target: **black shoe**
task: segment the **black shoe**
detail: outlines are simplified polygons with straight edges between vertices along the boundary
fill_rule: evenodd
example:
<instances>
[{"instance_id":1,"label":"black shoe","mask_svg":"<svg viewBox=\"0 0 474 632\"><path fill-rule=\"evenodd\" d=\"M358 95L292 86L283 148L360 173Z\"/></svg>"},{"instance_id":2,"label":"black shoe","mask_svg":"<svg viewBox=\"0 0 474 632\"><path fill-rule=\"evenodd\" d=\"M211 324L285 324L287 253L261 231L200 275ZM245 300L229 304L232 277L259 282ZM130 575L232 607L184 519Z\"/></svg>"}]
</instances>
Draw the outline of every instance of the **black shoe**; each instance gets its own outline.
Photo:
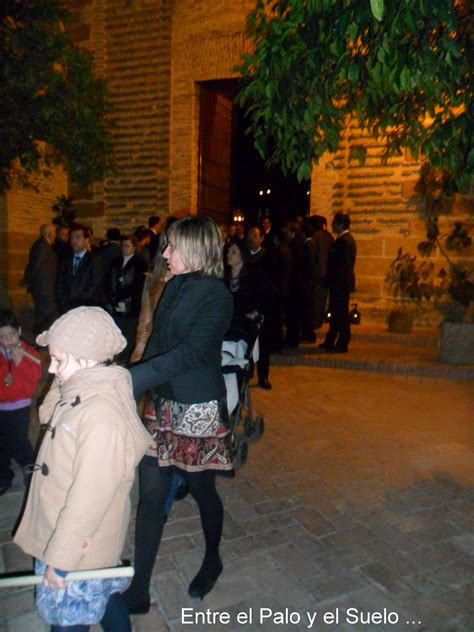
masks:
<instances>
[{"instance_id":1,"label":"black shoe","mask_svg":"<svg viewBox=\"0 0 474 632\"><path fill-rule=\"evenodd\" d=\"M325 342L324 342L320 344L319 343L318 348L324 350L330 349L330 350L334 348L334 345L329 344Z\"/></svg>"},{"instance_id":2,"label":"black shoe","mask_svg":"<svg viewBox=\"0 0 474 632\"><path fill-rule=\"evenodd\" d=\"M0 496L6 493L12 486L12 484L10 483L1 483L0 486Z\"/></svg>"},{"instance_id":3,"label":"black shoe","mask_svg":"<svg viewBox=\"0 0 474 632\"><path fill-rule=\"evenodd\" d=\"M189 493L189 488L187 484L183 482L181 483L180 483L176 491L175 496L175 501L179 501L185 498Z\"/></svg>"},{"instance_id":4,"label":"black shoe","mask_svg":"<svg viewBox=\"0 0 474 632\"><path fill-rule=\"evenodd\" d=\"M211 560L205 558L200 570L189 586L188 593L191 598L199 598L203 600L204 596L210 592L214 586L223 569L223 565L219 555L217 557Z\"/></svg>"},{"instance_id":5,"label":"black shoe","mask_svg":"<svg viewBox=\"0 0 474 632\"><path fill-rule=\"evenodd\" d=\"M272 388L272 386L268 379L262 379L264 380L259 380L258 384L258 388L259 387L265 390L271 390Z\"/></svg>"},{"instance_id":6,"label":"black shoe","mask_svg":"<svg viewBox=\"0 0 474 632\"><path fill-rule=\"evenodd\" d=\"M150 609L150 597L140 600L130 592L130 589L127 589L122 595L130 615L136 615L147 614Z\"/></svg>"}]
</instances>

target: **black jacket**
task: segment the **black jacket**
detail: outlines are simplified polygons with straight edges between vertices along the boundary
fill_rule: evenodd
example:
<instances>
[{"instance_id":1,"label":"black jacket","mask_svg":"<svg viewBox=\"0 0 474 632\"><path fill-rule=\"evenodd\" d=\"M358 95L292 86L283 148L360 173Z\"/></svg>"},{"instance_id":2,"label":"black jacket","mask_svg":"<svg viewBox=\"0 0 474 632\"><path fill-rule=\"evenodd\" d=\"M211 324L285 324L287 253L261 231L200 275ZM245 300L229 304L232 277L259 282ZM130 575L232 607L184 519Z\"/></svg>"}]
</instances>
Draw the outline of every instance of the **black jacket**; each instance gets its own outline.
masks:
<instances>
[{"instance_id":1,"label":"black jacket","mask_svg":"<svg viewBox=\"0 0 474 632\"><path fill-rule=\"evenodd\" d=\"M97 255L88 251L84 255L78 268L74 274L73 269L73 262L74 256L72 255L62 261L60 265L56 290L58 306L61 314L73 308L84 305L102 306L104 302L103 273L101 258Z\"/></svg>"},{"instance_id":2,"label":"black jacket","mask_svg":"<svg viewBox=\"0 0 474 632\"><path fill-rule=\"evenodd\" d=\"M356 242L349 231L336 239L329 249L326 280L328 288L332 294L346 294L355 291L355 275L354 270L356 258Z\"/></svg>"},{"instance_id":3,"label":"black jacket","mask_svg":"<svg viewBox=\"0 0 474 632\"><path fill-rule=\"evenodd\" d=\"M29 255L29 260L25 270L24 277L26 286L29 292L38 300L44 299L49 300L53 299L54 303L55 290L58 268L58 259L54 250L47 240L43 238L40 238L35 241L30 250Z\"/></svg>"},{"instance_id":4,"label":"black jacket","mask_svg":"<svg viewBox=\"0 0 474 632\"><path fill-rule=\"evenodd\" d=\"M114 313L119 302L125 304L125 312L116 312L124 316L138 316L140 312L142 291L145 280L146 265L142 259L135 254L122 269L123 257L116 258L111 264L107 280L107 299Z\"/></svg>"},{"instance_id":5,"label":"black jacket","mask_svg":"<svg viewBox=\"0 0 474 632\"><path fill-rule=\"evenodd\" d=\"M238 321L242 319L249 313L255 310L261 314L267 313L272 307L276 291L272 283L262 268L258 267L252 268L245 264L240 273L237 287L232 291L232 282L230 274L226 276L225 281L227 286L232 293L234 299L233 320Z\"/></svg>"},{"instance_id":6,"label":"black jacket","mask_svg":"<svg viewBox=\"0 0 474 632\"><path fill-rule=\"evenodd\" d=\"M154 317L153 329L143 356L143 361L130 369L135 393L139 395L152 387L154 395L182 403L198 403L219 399L225 395L226 391L221 368L221 351L223 338L229 326L232 317L233 305L232 296L221 280L211 277L203 277L198 273L188 273L176 276L167 283Z\"/></svg>"}]
</instances>

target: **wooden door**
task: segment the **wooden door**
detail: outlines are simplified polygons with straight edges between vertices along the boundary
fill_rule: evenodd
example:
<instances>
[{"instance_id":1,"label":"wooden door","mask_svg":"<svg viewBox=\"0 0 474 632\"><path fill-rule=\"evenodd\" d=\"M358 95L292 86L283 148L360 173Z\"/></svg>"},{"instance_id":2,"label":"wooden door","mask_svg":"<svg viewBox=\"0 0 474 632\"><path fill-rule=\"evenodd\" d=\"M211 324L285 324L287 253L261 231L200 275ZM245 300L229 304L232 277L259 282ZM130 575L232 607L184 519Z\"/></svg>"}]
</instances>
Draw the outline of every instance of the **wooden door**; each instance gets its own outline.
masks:
<instances>
[{"instance_id":1,"label":"wooden door","mask_svg":"<svg viewBox=\"0 0 474 632\"><path fill-rule=\"evenodd\" d=\"M232 97L215 88L201 85L200 104L199 166L199 181L198 212L213 218L219 223L228 223L230 215L231 173L231 157L233 110Z\"/></svg>"}]
</instances>

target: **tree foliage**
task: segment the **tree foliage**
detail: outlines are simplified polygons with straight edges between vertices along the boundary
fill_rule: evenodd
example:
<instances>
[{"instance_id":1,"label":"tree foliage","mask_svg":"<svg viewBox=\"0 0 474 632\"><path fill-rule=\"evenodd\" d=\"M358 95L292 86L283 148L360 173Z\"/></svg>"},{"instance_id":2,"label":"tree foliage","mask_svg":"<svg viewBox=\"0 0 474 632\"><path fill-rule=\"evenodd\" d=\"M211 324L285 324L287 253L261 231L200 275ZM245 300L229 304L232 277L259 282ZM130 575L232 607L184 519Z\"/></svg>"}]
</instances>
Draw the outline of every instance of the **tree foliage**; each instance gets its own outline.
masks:
<instances>
[{"instance_id":1,"label":"tree foliage","mask_svg":"<svg viewBox=\"0 0 474 632\"><path fill-rule=\"evenodd\" d=\"M94 77L90 53L74 46L70 41L64 26L69 17L62 0L1 0L0 10L0 193L12 185L14 166L19 164L20 170L28 173L47 170L48 165L62 164L74 182L84 187L102 176L110 165L112 141L106 122L107 108L105 83Z\"/></svg>"},{"instance_id":2,"label":"tree foliage","mask_svg":"<svg viewBox=\"0 0 474 632\"><path fill-rule=\"evenodd\" d=\"M324 153L336 151L349 116L354 117L360 127L377 137L386 139L385 159L408 147L414 155L423 155L431 165L449 174L450 186L456 188L465 183L474 170L474 152L472 142L474 134L474 82L472 72L474 57L472 41L474 26L472 11L468 0L329 0L258 0L256 8L248 17L247 34L254 46L254 53L244 55L239 69L243 78L238 100L247 110L256 147L270 165L279 164L284 173L295 172L300 180L310 178L312 161L317 163ZM364 162L366 151L362 144L352 144L350 157Z\"/></svg>"}]
</instances>

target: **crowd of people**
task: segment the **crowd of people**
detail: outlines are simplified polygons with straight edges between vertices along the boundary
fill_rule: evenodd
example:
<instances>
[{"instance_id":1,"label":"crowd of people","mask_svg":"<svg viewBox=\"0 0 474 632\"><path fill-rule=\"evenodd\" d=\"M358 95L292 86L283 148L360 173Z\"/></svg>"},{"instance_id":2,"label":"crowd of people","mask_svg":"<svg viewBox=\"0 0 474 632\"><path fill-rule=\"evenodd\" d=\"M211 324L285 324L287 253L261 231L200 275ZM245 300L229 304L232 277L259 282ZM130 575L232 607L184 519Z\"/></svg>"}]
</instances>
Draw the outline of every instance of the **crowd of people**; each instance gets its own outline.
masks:
<instances>
[{"instance_id":1,"label":"crowd of people","mask_svg":"<svg viewBox=\"0 0 474 632\"><path fill-rule=\"evenodd\" d=\"M300 216L274 227L269 217L264 217L261 224L252 224L246 227L241 223L220 226L224 249L225 281L235 300L234 318L243 318L249 313L257 313L263 317L260 335L260 359L257 369L259 387L271 390L269 378L270 354L302 343L314 343L329 310L331 314L330 333L319 345L320 352L342 353L347 351L350 339L350 324L347 317L350 292L354 290L355 243L349 230L350 220L346 213L336 213L331 227L337 241L328 230L326 218L316 215L304 218ZM37 335L51 324L56 317L79 305L94 305L103 307L113 318L127 340L127 346L119 360L129 362L136 345L143 344L143 327L139 322L140 313L151 294L153 311L160 294L155 288L163 286L163 260L159 238L176 219L172 216L164 223L159 216L150 216L147 228L141 225L131 234L122 234L118 228L109 228L101 245L93 245L91 229L79 223L70 228L41 225L39 237L31 248L25 275L25 283L33 298L35 309L33 332ZM138 352L133 357L139 359Z\"/></svg>"},{"instance_id":2,"label":"crowd of people","mask_svg":"<svg viewBox=\"0 0 474 632\"><path fill-rule=\"evenodd\" d=\"M260 357L257 365L258 385L269 390L270 353L286 344L294 347L302 340L314 342L325 313L328 288L333 320L320 350L327 352L347 351L351 333L347 317L349 296L354 287L355 243L349 231L350 217L338 212L331 223L336 240L327 231L325 218L317 216L286 223L274 230L268 217L261 225L220 227L209 217L195 216L169 220L165 228L156 216L150 218L148 228L124 235L112 227L98 249L92 246L90 229L77 223L68 231L44 226L31 250L24 278L35 303L36 348L48 346L53 383L38 413L44 430L39 452L34 456L27 439L29 408L39 374L37 350L22 341L17 321L9 309L0 314L0 368L3 380L0 404L0 432L13 436L10 426L18 416L18 432L1 455L2 494L12 485L11 458L25 466L25 484L29 489L26 505L14 541L35 559L35 573L45 576L37 594L38 611L54 632L84 632L99 621L105 631L131 632L129 615L147 613L150 607L150 583L167 515L179 485L193 496L200 514L205 546L202 564L187 590L190 597L202 599L210 592L224 568L219 551L225 510L216 487L216 475L233 476L233 458L221 357L222 342L229 329L259 322ZM128 589L123 579L91 579L68 583L67 572L119 565L129 518L129 492L139 464L139 498L135 532L134 577ZM144 414L138 415L136 402L143 403Z\"/></svg>"}]
</instances>

